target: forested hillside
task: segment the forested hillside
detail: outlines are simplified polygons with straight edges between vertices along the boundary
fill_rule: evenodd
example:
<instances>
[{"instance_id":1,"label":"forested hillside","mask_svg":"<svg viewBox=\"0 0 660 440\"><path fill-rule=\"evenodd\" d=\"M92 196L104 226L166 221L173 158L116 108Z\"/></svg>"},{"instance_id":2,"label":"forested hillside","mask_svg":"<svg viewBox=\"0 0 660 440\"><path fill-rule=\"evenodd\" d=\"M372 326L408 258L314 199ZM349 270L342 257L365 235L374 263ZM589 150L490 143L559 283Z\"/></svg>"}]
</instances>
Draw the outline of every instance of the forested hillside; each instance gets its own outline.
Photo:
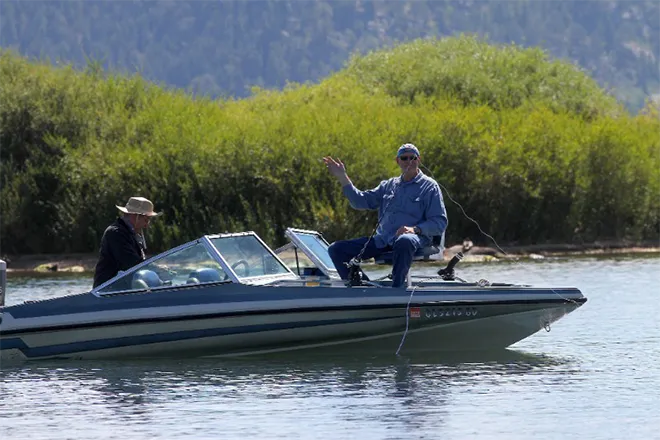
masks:
<instances>
[{"instance_id":1,"label":"forested hillside","mask_svg":"<svg viewBox=\"0 0 660 440\"><path fill-rule=\"evenodd\" d=\"M660 94L660 8L657 1L559 1L555 0L485 1L464 0L394 1L339 0L325 1L30 1L1 0L0 5L0 46L13 49L23 55L85 65L89 59L100 60L105 67L125 72L140 71L145 78L205 95L242 97L250 94L251 87L282 88L288 82L318 81L343 67L353 52L362 53L418 38L474 33L493 42L542 47L555 57L576 63L632 110L639 111L648 97Z\"/></svg>"}]
</instances>

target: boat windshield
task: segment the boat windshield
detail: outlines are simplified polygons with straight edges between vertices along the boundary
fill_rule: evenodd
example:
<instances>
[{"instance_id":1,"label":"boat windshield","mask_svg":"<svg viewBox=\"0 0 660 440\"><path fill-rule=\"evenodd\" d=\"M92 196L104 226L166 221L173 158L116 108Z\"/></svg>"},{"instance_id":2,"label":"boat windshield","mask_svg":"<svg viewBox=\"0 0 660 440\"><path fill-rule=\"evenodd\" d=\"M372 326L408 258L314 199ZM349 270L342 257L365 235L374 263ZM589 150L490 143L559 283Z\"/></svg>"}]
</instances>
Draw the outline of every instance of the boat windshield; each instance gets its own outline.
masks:
<instances>
[{"instance_id":1,"label":"boat windshield","mask_svg":"<svg viewBox=\"0 0 660 440\"><path fill-rule=\"evenodd\" d=\"M211 242L239 278L248 278L291 273L285 265L278 259L274 255L255 235L233 235L210 238Z\"/></svg>"},{"instance_id":2,"label":"boat windshield","mask_svg":"<svg viewBox=\"0 0 660 440\"><path fill-rule=\"evenodd\" d=\"M223 281L229 279L221 266L209 252L202 242L198 242L189 246L181 248L154 260L134 271L127 273L112 283L100 289L99 293L104 294L130 290L138 290L151 289L166 286L175 286L187 284L199 284Z\"/></svg>"},{"instance_id":3,"label":"boat windshield","mask_svg":"<svg viewBox=\"0 0 660 440\"><path fill-rule=\"evenodd\" d=\"M309 249L309 250L321 260L325 266L332 268L334 265L328 253L328 244L319 236L311 234L306 234L299 233L296 234L299 238Z\"/></svg>"},{"instance_id":4,"label":"boat windshield","mask_svg":"<svg viewBox=\"0 0 660 440\"><path fill-rule=\"evenodd\" d=\"M333 262L330 257L328 251L329 244L320 233L316 231L288 228L284 234L290 239L294 246L302 251L308 259L312 261L326 276L332 279L340 279Z\"/></svg>"}]
</instances>

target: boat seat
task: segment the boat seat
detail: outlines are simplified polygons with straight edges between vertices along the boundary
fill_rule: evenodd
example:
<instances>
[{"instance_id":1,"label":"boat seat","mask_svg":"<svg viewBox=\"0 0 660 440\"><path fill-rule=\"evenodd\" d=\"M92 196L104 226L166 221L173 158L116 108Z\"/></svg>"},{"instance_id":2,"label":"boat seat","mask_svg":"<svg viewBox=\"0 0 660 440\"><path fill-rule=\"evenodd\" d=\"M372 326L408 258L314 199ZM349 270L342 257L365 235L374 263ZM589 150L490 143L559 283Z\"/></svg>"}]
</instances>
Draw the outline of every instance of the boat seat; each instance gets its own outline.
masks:
<instances>
[{"instance_id":1,"label":"boat seat","mask_svg":"<svg viewBox=\"0 0 660 440\"><path fill-rule=\"evenodd\" d=\"M154 271L146 269L138 271L134 274L132 284L132 289L148 289L161 286L163 282L158 275Z\"/></svg>"},{"instance_id":2,"label":"boat seat","mask_svg":"<svg viewBox=\"0 0 660 440\"><path fill-rule=\"evenodd\" d=\"M444 245L445 239L444 232L441 236L433 236L432 245L418 249L413 256L413 261L428 261L432 255L440 253L444 251ZM393 251L389 251L379 255L375 259L375 264L393 264Z\"/></svg>"},{"instance_id":3,"label":"boat seat","mask_svg":"<svg viewBox=\"0 0 660 440\"><path fill-rule=\"evenodd\" d=\"M194 271L190 273L186 284L196 284L210 282L222 281L222 278L218 270L211 268L202 268Z\"/></svg>"}]
</instances>

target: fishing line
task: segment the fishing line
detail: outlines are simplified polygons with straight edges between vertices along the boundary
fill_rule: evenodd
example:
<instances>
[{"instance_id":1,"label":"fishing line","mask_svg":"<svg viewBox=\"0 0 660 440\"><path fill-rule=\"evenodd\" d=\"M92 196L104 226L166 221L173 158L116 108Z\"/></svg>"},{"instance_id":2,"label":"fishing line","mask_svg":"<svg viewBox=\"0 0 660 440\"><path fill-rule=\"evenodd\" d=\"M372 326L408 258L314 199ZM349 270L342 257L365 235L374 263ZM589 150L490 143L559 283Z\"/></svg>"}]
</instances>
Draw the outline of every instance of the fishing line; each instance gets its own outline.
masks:
<instances>
[{"instance_id":1,"label":"fishing line","mask_svg":"<svg viewBox=\"0 0 660 440\"><path fill-rule=\"evenodd\" d=\"M490 238L500 252L506 256L512 258L513 263L522 266L517 257L511 256L503 250L492 236L484 231L476 220L469 216L467 214L461 204L451 197L450 193L445 186L438 182L432 172L426 166L422 164L420 159L418 159L419 166L424 168L445 192L447 196L454 204L458 206L465 217L476 225L479 231L488 238ZM399 345L395 353L398 356L402 348L409 330L410 310L410 306L415 290L424 282L435 278L435 276L420 280L412 289L410 296L406 306L406 326ZM565 297L557 292L553 289L549 288L554 294L564 301L575 304L577 306L581 305L576 301ZM481 279L476 284L482 287L486 287L491 284L489 281ZM544 323L544 327L548 332L550 328L549 322Z\"/></svg>"},{"instance_id":2,"label":"fishing line","mask_svg":"<svg viewBox=\"0 0 660 440\"><path fill-rule=\"evenodd\" d=\"M399 345L395 353L398 356L406 338L409 329L410 311L410 305L415 291L423 282L434 279L436 277L429 277L419 281L412 289L406 308L406 326Z\"/></svg>"},{"instance_id":3,"label":"fishing line","mask_svg":"<svg viewBox=\"0 0 660 440\"><path fill-rule=\"evenodd\" d=\"M410 306L414 293L414 292L419 285L420 284L418 284L413 287L406 307L406 326L399 345L395 353L398 356L401 349L404 343L407 334L409 329L409 324L410 314L409 309L410 311Z\"/></svg>"},{"instance_id":4,"label":"fishing line","mask_svg":"<svg viewBox=\"0 0 660 440\"><path fill-rule=\"evenodd\" d=\"M519 261L520 258L510 255L501 248L494 237L484 231L476 220L469 216L467 214L461 204L452 198L450 193L445 186L438 182L432 172L424 165L423 165L420 160L419 165L424 168L445 192L447 196L454 204L458 206L465 217L476 225L480 232L491 240L499 251L506 256L509 257L514 264L524 267ZM550 288L551 291L557 296L563 300L579 306L578 302L569 298L567 298L555 291L554 289ZM490 284L487 280L480 280L478 284L480 284L484 281ZM547 281L543 276L539 275L546 283Z\"/></svg>"}]
</instances>

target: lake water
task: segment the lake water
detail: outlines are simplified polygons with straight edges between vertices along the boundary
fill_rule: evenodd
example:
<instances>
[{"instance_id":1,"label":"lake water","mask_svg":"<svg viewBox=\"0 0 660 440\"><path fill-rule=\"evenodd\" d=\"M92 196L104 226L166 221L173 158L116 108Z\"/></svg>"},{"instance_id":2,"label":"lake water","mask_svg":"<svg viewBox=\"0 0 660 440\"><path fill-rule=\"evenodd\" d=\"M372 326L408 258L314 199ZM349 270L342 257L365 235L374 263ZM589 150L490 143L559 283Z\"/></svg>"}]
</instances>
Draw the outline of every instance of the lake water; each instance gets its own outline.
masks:
<instances>
[{"instance_id":1,"label":"lake water","mask_svg":"<svg viewBox=\"0 0 660 440\"><path fill-rule=\"evenodd\" d=\"M427 355L410 358L388 355L359 352L327 353L323 356L293 355L254 359L230 360L173 359L166 361L79 361L39 362L0 367L0 439L265 439L544 439L635 440L660 439L660 259L656 255L612 258L559 259L520 263L460 264L456 273L465 279L580 287L589 300L584 306L554 324L550 332L542 331L502 352L461 355ZM91 277L23 278L9 276L7 304L80 292L90 287ZM427 266L420 269L429 275L438 268Z\"/></svg>"}]
</instances>

